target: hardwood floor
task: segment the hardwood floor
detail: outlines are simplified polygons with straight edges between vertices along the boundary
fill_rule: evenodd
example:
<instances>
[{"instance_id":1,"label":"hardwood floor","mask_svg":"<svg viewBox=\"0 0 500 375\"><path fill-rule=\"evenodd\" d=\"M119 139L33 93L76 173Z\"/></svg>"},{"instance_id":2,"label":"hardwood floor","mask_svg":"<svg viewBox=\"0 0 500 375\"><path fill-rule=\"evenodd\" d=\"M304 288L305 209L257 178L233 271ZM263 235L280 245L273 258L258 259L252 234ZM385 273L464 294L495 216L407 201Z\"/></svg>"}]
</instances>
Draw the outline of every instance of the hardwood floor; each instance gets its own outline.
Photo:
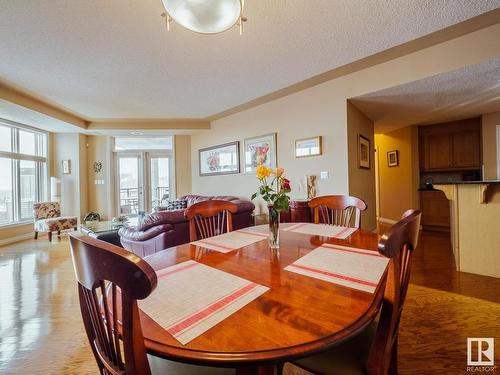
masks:
<instances>
[{"instance_id":1,"label":"hardwood floor","mask_svg":"<svg viewBox=\"0 0 500 375\"><path fill-rule=\"evenodd\" d=\"M81 322L72 265L68 249L68 243L63 234L63 239L50 243L43 237L36 241L30 240L11 245L0 247L0 374L96 374L97 370ZM415 254L411 282L400 330L399 352L400 374L460 374L466 372L466 337L496 337L496 373L500 373L500 279L455 272L448 235L428 232L422 234L420 244ZM305 373L288 365L285 373L296 375Z\"/></svg>"}]
</instances>

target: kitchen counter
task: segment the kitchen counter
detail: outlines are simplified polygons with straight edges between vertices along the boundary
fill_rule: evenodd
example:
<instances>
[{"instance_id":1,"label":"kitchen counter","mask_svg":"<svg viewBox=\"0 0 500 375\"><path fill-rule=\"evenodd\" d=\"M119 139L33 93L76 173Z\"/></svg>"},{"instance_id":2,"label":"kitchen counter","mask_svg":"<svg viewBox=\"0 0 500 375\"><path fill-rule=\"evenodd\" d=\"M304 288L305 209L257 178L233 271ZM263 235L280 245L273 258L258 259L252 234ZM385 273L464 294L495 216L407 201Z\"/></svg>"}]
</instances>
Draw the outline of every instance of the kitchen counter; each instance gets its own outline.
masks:
<instances>
[{"instance_id":1,"label":"kitchen counter","mask_svg":"<svg viewBox=\"0 0 500 375\"><path fill-rule=\"evenodd\" d=\"M491 180L489 181L468 181L442 184L434 183L434 188L442 190L450 202L450 234L456 265L458 271L473 273L500 278L500 180Z\"/></svg>"},{"instance_id":2,"label":"kitchen counter","mask_svg":"<svg viewBox=\"0 0 500 375\"><path fill-rule=\"evenodd\" d=\"M500 184L500 180L483 180L479 181L466 181L446 182L433 182L433 185L437 185L441 186L442 185L472 185L491 184Z\"/></svg>"}]
</instances>

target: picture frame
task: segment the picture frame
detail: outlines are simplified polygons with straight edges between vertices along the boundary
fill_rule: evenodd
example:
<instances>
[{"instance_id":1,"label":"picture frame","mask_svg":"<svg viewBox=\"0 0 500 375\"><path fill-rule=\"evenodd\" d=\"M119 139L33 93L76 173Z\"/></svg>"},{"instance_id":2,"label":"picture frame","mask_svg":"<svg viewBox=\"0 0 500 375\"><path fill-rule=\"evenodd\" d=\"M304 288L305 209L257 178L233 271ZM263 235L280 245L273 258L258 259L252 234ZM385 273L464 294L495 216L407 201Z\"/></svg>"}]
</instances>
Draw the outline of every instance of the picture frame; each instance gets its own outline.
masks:
<instances>
[{"instance_id":1,"label":"picture frame","mask_svg":"<svg viewBox=\"0 0 500 375\"><path fill-rule=\"evenodd\" d=\"M255 173L258 166L262 165L274 169L277 165L277 149L276 144L277 134L275 133L268 134L246 139L244 141L244 173Z\"/></svg>"},{"instance_id":2,"label":"picture frame","mask_svg":"<svg viewBox=\"0 0 500 375\"><path fill-rule=\"evenodd\" d=\"M239 141L232 142L205 148L199 150L199 176L210 176L232 174L236 174L240 173Z\"/></svg>"},{"instance_id":3,"label":"picture frame","mask_svg":"<svg viewBox=\"0 0 500 375\"><path fill-rule=\"evenodd\" d=\"M370 153L371 147L370 143L371 143L369 139L360 134L358 134L358 167L362 169L370 169L371 165L371 160Z\"/></svg>"},{"instance_id":4,"label":"picture frame","mask_svg":"<svg viewBox=\"0 0 500 375\"><path fill-rule=\"evenodd\" d=\"M63 174L71 174L71 160L62 160L62 170Z\"/></svg>"},{"instance_id":5,"label":"picture frame","mask_svg":"<svg viewBox=\"0 0 500 375\"><path fill-rule=\"evenodd\" d=\"M318 136L314 137L307 138L301 139L295 140L295 157L298 158L317 156L322 155L322 136Z\"/></svg>"},{"instance_id":6,"label":"picture frame","mask_svg":"<svg viewBox=\"0 0 500 375\"><path fill-rule=\"evenodd\" d=\"M394 150L387 152L387 161L388 167L395 167L399 166L399 151L397 150Z\"/></svg>"}]
</instances>

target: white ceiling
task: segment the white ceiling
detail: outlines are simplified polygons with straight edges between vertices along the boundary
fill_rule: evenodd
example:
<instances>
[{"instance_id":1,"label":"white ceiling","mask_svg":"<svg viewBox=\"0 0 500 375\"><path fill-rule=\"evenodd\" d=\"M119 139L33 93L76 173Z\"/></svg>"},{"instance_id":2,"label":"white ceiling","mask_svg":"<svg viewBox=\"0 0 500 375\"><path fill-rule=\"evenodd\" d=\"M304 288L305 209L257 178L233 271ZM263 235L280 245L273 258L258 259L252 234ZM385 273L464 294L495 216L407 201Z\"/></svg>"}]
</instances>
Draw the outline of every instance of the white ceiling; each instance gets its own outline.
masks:
<instances>
[{"instance_id":1,"label":"white ceiling","mask_svg":"<svg viewBox=\"0 0 500 375\"><path fill-rule=\"evenodd\" d=\"M426 124L477 116L482 114L500 111L500 57L486 62L450 72L430 77L406 84L372 93L351 99L355 106L375 122L376 132L383 133L412 124Z\"/></svg>"},{"instance_id":2,"label":"white ceiling","mask_svg":"<svg viewBox=\"0 0 500 375\"><path fill-rule=\"evenodd\" d=\"M160 0L0 0L0 79L65 108L88 119L119 118L204 118L321 73L449 26L500 6L497 0L247 0L245 15L249 17L243 37L235 29L218 35L208 36L191 33L174 24L168 34L159 13L163 10Z\"/></svg>"}]
</instances>

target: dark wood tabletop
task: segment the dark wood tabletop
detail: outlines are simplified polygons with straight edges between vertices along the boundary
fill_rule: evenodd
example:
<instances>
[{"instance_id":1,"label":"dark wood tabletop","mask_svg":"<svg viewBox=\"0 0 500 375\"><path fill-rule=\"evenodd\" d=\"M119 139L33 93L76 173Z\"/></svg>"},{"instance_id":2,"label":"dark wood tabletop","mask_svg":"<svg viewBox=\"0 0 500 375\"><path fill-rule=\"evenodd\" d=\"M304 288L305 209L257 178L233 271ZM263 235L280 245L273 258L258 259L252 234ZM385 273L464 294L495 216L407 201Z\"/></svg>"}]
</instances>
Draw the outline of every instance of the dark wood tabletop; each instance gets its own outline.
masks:
<instances>
[{"instance_id":1,"label":"dark wood tabletop","mask_svg":"<svg viewBox=\"0 0 500 375\"><path fill-rule=\"evenodd\" d=\"M352 336L372 321L376 315L383 297L386 273L381 279L375 293L369 293L283 270L290 264L324 243L338 244L376 251L378 240L377 234L358 229L353 235L343 240L284 231L280 231L280 248L277 253L269 249L267 238L253 244L228 253L221 253L186 244L159 252L144 259L157 270L191 259L270 288L271 289L186 345L180 343L149 317L141 312L142 327L148 353L162 357L193 363L221 366L252 366L270 364L303 356L324 350Z\"/></svg>"}]
</instances>

